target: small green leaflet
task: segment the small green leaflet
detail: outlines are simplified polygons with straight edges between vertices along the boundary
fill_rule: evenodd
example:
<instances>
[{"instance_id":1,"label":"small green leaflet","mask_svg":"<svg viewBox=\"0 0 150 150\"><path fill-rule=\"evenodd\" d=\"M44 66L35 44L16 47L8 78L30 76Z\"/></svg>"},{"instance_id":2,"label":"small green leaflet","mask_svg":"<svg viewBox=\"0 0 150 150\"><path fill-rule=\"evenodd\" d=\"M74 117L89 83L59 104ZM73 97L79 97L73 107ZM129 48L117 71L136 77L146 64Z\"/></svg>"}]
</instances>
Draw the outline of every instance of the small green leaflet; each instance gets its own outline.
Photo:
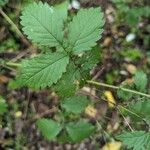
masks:
<instances>
[{"instance_id":1,"label":"small green leaflet","mask_svg":"<svg viewBox=\"0 0 150 150\"><path fill-rule=\"evenodd\" d=\"M136 72L136 73L133 79L134 79L135 84L137 89L141 91L145 90L148 80L146 75L143 71L140 71Z\"/></svg>"},{"instance_id":2,"label":"small green leaflet","mask_svg":"<svg viewBox=\"0 0 150 150\"><path fill-rule=\"evenodd\" d=\"M103 32L102 28L104 24L103 13L102 13L100 8L91 8L89 9L83 9L79 10L78 14L74 17L72 22L69 24L68 31L69 32L68 35L69 45L68 49L70 49L74 54L78 54L84 52L82 51L92 50L90 49L96 45L96 41L98 41L101 37L102 32Z\"/></svg>"},{"instance_id":3,"label":"small green leaflet","mask_svg":"<svg viewBox=\"0 0 150 150\"><path fill-rule=\"evenodd\" d=\"M89 70L93 69L94 66L99 62L100 62L100 52L99 47L96 47L94 48L90 51L86 53L84 53L84 55L78 59L78 61L76 63L81 66L81 70L85 71L86 70L91 71Z\"/></svg>"},{"instance_id":4,"label":"small green leaflet","mask_svg":"<svg viewBox=\"0 0 150 150\"><path fill-rule=\"evenodd\" d=\"M64 108L67 112L78 113L76 114L83 112L89 103L89 101L86 96L73 96L75 97L71 97L64 100L61 105L63 109Z\"/></svg>"},{"instance_id":5,"label":"small green leaflet","mask_svg":"<svg viewBox=\"0 0 150 150\"><path fill-rule=\"evenodd\" d=\"M55 91L57 91L57 94L61 96L62 97L69 97L73 95L74 95L75 92L77 88L75 87L77 87L75 83L76 81L80 79L80 73L77 67L72 63L71 63L67 66L67 70L62 76L62 77L57 83L54 87Z\"/></svg>"},{"instance_id":6,"label":"small green leaflet","mask_svg":"<svg viewBox=\"0 0 150 150\"><path fill-rule=\"evenodd\" d=\"M29 60L23 62L22 65L21 70L21 74L19 78L21 85L26 85L32 88L36 89L43 88L47 86L51 86L52 84L57 82L61 77L63 73L64 72L66 71L66 67L69 62L69 57L64 53L60 53L56 52L54 53L46 54L42 54L36 57Z\"/></svg>"},{"instance_id":7,"label":"small green leaflet","mask_svg":"<svg viewBox=\"0 0 150 150\"><path fill-rule=\"evenodd\" d=\"M66 127L66 129L69 135L73 142L79 142L86 138L87 138L94 133L95 129L95 127L89 123L85 121L80 121L76 123L73 122L69 123Z\"/></svg>"},{"instance_id":8,"label":"small green leaflet","mask_svg":"<svg viewBox=\"0 0 150 150\"><path fill-rule=\"evenodd\" d=\"M149 150L150 148L150 133L147 133L143 131L135 131L131 132L126 132L118 136L117 135L117 139L122 141L129 149L133 148L133 150Z\"/></svg>"},{"instance_id":9,"label":"small green leaflet","mask_svg":"<svg viewBox=\"0 0 150 150\"><path fill-rule=\"evenodd\" d=\"M27 6L24 10L21 17L21 25L22 23L24 33L28 36L29 39L36 43L40 45L48 46L50 47L59 46L63 39L63 19L61 15L60 17L60 11L61 9L56 9L52 7L51 7L46 3L43 4L42 2L36 3L34 1L34 3ZM60 10L58 11L56 10Z\"/></svg>"},{"instance_id":10,"label":"small green leaflet","mask_svg":"<svg viewBox=\"0 0 150 150\"><path fill-rule=\"evenodd\" d=\"M42 118L44 119L39 119L36 123L38 128L41 132L44 137L49 140L52 140L58 135L62 128L59 123L56 122L50 119L46 119Z\"/></svg>"},{"instance_id":11,"label":"small green leaflet","mask_svg":"<svg viewBox=\"0 0 150 150\"><path fill-rule=\"evenodd\" d=\"M8 106L4 99L0 96L0 115L2 115L6 112L7 112L8 109L7 108Z\"/></svg>"}]
</instances>

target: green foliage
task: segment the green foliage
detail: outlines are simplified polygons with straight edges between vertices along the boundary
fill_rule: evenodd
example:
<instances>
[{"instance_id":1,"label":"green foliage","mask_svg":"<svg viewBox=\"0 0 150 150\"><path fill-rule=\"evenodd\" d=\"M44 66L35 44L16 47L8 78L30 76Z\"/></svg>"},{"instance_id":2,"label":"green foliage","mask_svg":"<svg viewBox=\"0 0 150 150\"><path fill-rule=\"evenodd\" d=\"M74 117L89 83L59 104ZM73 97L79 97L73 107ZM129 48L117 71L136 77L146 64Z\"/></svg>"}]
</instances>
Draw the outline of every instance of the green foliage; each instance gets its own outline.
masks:
<instances>
[{"instance_id":1,"label":"green foliage","mask_svg":"<svg viewBox=\"0 0 150 150\"><path fill-rule=\"evenodd\" d=\"M55 7L51 7L46 3L38 2L40 3L33 3L26 7L22 14L21 19L21 23L23 26L23 30L26 35L34 42L40 45L52 47L56 47L57 52L43 54L36 57L32 59L22 62L21 73L19 79L22 86L26 85L32 88L44 88L51 85L59 80L60 86L56 91L64 96L64 92L68 91L68 87L64 88L67 84L72 90L66 95L70 97L76 88L74 84L75 78L74 73L79 75L78 71L75 71L74 68L79 69L77 62L81 59L79 57L74 55L75 54L80 53L86 50L91 50L92 47L96 45L96 41L100 39L102 31L102 26L104 25L103 14L99 8L81 9L75 17L74 17L72 22L67 26L68 28L64 30L64 21L67 17L67 2ZM93 67L98 60L93 59L84 66L88 66L88 72L90 71L91 67ZM68 62L70 57L70 64L74 64L73 68L67 67ZM95 53L89 53L89 57L95 58ZM80 76L85 76L81 74L85 71L80 71ZM65 36L64 31L68 31ZM82 27L85 30L81 30ZM66 74L62 74L66 71ZM69 78L71 81L69 84ZM58 84L55 86L58 87ZM62 80L60 79L62 76ZM68 68L68 70L65 69Z\"/></svg>"},{"instance_id":2,"label":"green foliage","mask_svg":"<svg viewBox=\"0 0 150 150\"><path fill-rule=\"evenodd\" d=\"M102 31L102 27L104 24L103 18L103 14L99 12L101 12L100 8L92 8L88 9L81 9L75 17L74 17L72 22L70 23L68 28L69 32L68 39L69 45L68 49L70 49L74 52L72 53L78 54L86 50L91 50L92 47L96 45L96 41L100 39Z\"/></svg>"},{"instance_id":3,"label":"green foliage","mask_svg":"<svg viewBox=\"0 0 150 150\"><path fill-rule=\"evenodd\" d=\"M73 18L71 22L67 23L68 12L67 11L68 6L68 2L66 2L54 7L51 7L46 3L39 2L28 5L24 10L21 17L21 23L23 27L24 32L30 40L39 45L41 48L46 47L46 53L40 54L33 58L25 60L22 62L20 70L20 75L17 80L21 86L26 86L30 87L34 89L38 89L47 87L51 87L53 84L53 88L64 100L61 104L61 108L67 112L58 112L58 119L60 124L52 120L46 119L41 119L37 121L37 126L42 133L45 138L49 140L53 140L59 133L58 140L65 134L67 138L62 138L72 142L78 142L88 137L95 131L95 127L89 123L84 121L78 121L78 118L76 119L70 117L67 121L65 114L72 113L72 116L83 112L89 103L89 100L84 96L74 96L76 91L81 87L80 82L84 81L89 75L90 70L100 61L100 55L99 50L96 46L93 50L92 48L96 45L96 42L101 38L102 28L104 24L103 14L100 8L96 8L82 9Z\"/></svg>"},{"instance_id":4,"label":"green foliage","mask_svg":"<svg viewBox=\"0 0 150 150\"><path fill-rule=\"evenodd\" d=\"M52 7L50 7L47 3L43 4L42 2L37 3L39 4L35 3L31 4L26 7L23 12L21 18L21 23L23 26L23 30L24 32L28 37L30 39L34 42L40 44L38 45L43 45L51 47L60 45L63 39L63 20L62 16L58 15L60 14L60 10L58 11Z\"/></svg>"},{"instance_id":5,"label":"green foliage","mask_svg":"<svg viewBox=\"0 0 150 150\"><path fill-rule=\"evenodd\" d=\"M118 136L117 135L117 139L121 140L127 147L129 149L133 148L133 150L146 150L150 149L150 134L149 132L147 133L143 131L135 131L131 132L126 132Z\"/></svg>"},{"instance_id":6,"label":"green foliage","mask_svg":"<svg viewBox=\"0 0 150 150\"><path fill-rule=\"evenodd\" d=\"M146 100L140 100L136 102L131 103L128 107L128 109L135 113L136 114L141 117L149 124L150 124L150 114L149 116L150 112L150 108L149 110L150 106L150 102L149 99L144 99ZM137 117L134 115L130 113L125 114L128 115L134 120L136 119L137 121L141 121L139 117Z\"/></svg>"},{"instance_id":7,"label":"green foliage","mask_svg":"<svg viewBox=\"0 0 150 150\"><path fill-rule=\"evenodd\" d=\"M126 101L131 99L133 95L134 94L129 92L123 91L121 88L117 90L117 96L121 99ZM120 86L124 88L129 88L130 90L131 86L127 85L122 85L124 86Z\"/></svg>"},{"instance_id":8,"label":"green foliage","mask_svg":"<svg viewBox=\"0 0 150 150\"><path fill-rule=\"evenodd\" d=\"M68 18L68 2L66 2L56 6L50 6L46 3L38 2L40 3L32 3L25 8L21 17L21 23L23 27L23 31L31 41L39 46L42 50L42 54L39 54L33 58L28 59L23 61L20 68L20 75L17 81L13 80L9 82L9 88L15 89L19 86L18 83L22 86L27 86L34 89L42 89L48 87L52 87L63 100L58 105L58 111L54 116L55 120L42 118L37 121L36 124L44 137L48 140L60 139L60 141L69 142L79 142L91 136L96 131L96 126L87 121L81 120L80 117L90 102L86 96L75 96L75 93L82 87L89 75L90 70L100 61L100 49L96 47L96 43L101 37L104 23L103 14L100 8L80 9L75 16ZM118 98L125 100L131 100L135 97L137 101L131 102L128 108L128 113L124 114L131 117L132 121L137 117L139 119L143 118L145 124L150 124L150 103L149 99L143 99L142 97L135 95L136 91L129 92L121 90L124 88L135 89L142 92L147 91L146 88L148 80L146 74L139 70L134 77L134 84L130 86L128 85L122 85L117 92ZM149 7L142 7L130 8L126 0L113 0L123 16L123 21L127 22L131 26L137 24L143 16L148 17L150 14ZM123 142L129 149L132 148L135 150L145 150L150 149L150 134L143 131L136 131L132 132L127 132L120 135L117 138ZM122 57L126 57L133 61L141 58L141 52L136 49L128 49L120 53ZM119 74L119 70L114 70L106 75L106 77L109 83L116 81ZM8 111L6 102L0 97L0 115L2 115ZM97 119L97 114L99 113L94 107L90 107L91 110L87 110L93 119ZM15 42L10 42L10 45L5 45L5 42L0 48L0 52L3 47L8 48L13 46L16 50ZM7 0L1 0L0 5L4 5ZM118 87L108 85L107 87L111 87L118 90ZM116 108L120 108L116 100ZM147 29L148 33L149 29ZM17 107L18 105L13 107Z\"/></svg>"},{"instance_id":9,"label":"green foliage","mask_svg":"<svg viewBox=\"0 0 150 150\"><path fill-rule=\"evenodd\" d=\"M53 139L58 135L62 128L61 128L60 124L52 120L48 119L47 119L41 118L43 119L39 119L36 124L37 124L37 125L39 129L42 133L43 135L46 139L51 140Z\"/></svg>"},{"instance_id":10,"label":"green foliage","mask_svg":"<svg viewBox=\"0 0 150 150\"><path fill-rule=\"evenodd\" d=\"M16 41L12 38L8 38L8 39L2 42L0 46L0 52L3 52L7 50L13 49L14 51L18 50L19 46Z\"/></svg>"},{"instance_id":11,"label":"green foliage","mask_svg":"<svg viewBox=\"0 0 150 150\"><path fill-rule=\"evenodd\" d=\"M8 111L8 106L5 100L0 96L0 115L2 115L6 112Z\"/></svg>"},{"instance_id":12,"label":"green foliage","mask_svg":"<svg viewBox=\"0 0 150 150\"><path fill-rule=\"evenodd\" d=\"M98 47L95 47L92 51L88 52L81 57L76 63L77 65L81 66L81 69L79 70L84 71L89 71L89 69L92 69L95 65L96 64L100 61L100 52Z\"/></svg>"},{"instance_id":13,"label":"green foliage","mask_svg":"<svg viewBox=\"0 0 150 150\"><path fill-rule=\"evenodd\" d=\"M140 71L136 72L136 73L134 77L134 81L136 86L136 89L141 91L145 90L145 89L147 85L148 80L146 75L143 71Z\"/></svg>"},{"instance_id":14,"label":"green foliage","mask_svg":"<svg viewBox=\"0 0 150 150\"><path fill-rule=\"evenodd\" d=\"M66 129L73 142L79 142L85 138L90 137L88 136L92 135L93 132L94 134L95 128L95 127L89 123L84 121L81 121L77 123L72 122L67 125Z\"/></svg>"},{"instance_id":15,"label":"green foliage","mask_svg":"<svg viewBox=\"0 0 150 150\"><path fill-rule=\"evenodd\" d=\"M0 7L6 5L4 4L8 3L9 0L0 0Z\"/></svg>"},{"instance_id":16,"label":"green foliage","mask_svg":"<svg viewBox=\"0 0 150 150\"><path fill-rule=\"evenodd\" d=\"M148 81L147 75L142 71L137 71L134 76L133 78L134 82L135 83L129 84L125 83L119 87L121 88L117 90L117 94L120 99L125 100L129 100L135 96L135 94L122 90L122 88L133 89L135 89L142 92L146 91L146 88Z\"/></svg>"},{"instance_id":17,"label":"green foliage","mask_svg":"<svg viewBox=\"0 0 150 150\"><path fill-rule=\"evenodd\" d=\"M63 109L64 108L67 112L75 113L79 113L83 112L89 103L89 99L88 101L87 97L83 96L73 96L75 97L71 97L69 98L64 100L61 105Z\"/></svg>"},{"instance_id":18,"label":"green foliage","mask_svg":"<svg viewBox=\"0 0 150 150\"><path fill-rule=\"evenodd\" d=\"M22 85L26 85L33 88L37 89L41 87L42 88L47 87L45 86L50 86L58 81L62 75L62 73L66 71L66 67L69 62L69 58L65 53L55 52L57 53L43 54L42 54L30 60L25 61L22 63L22 67L20 81Z\"/></svg>"},{"instance_id":19,"label":"green foliage","mask_svg":"<svg viewBox=\"0 0 150 150\"><path fill-rule=\"evenodd\" d=\"M77 87L76 83L79 79L80 81L81 76L80 71L73 63L70 63L67 68L67 72L63 74L62 78L60 79L54 87L54 90L57 91L57 94L62 97L69 97L73 95L74 95L75 91L76 93L77 88L76 85Z\"/></svg>"},{"instance_id":20,"label":"green foliage","mask_svg":"<svg viewBox=\"0 0 150 150\"><path fill-rule=\"evenodd\" d=\"M140 20L142 16L149 17L150 15L150 7L148 6L144 7L136 7L129 10L129 13L127 13L125 20L130 26L134 25L133 26L137 24Z\"/></svg>"},{"instance_id":21,"label":"green foliage","mask_svg":"<svg viewBox=\"0 0 150 150\"><path fill-rule=\"evenodd\" d=\"M143 54L142 53L139 49L127 49L123 50L120 52L121 56L125 57L126 58L127 58L132 61L136 61L140 59L141 58Z\"/></svg>"},{"instance_id":22,"label":"green foliage","mask_svg":"<svg viewBox=\"0 0 150 150\"><path fill-rule=\"evenodd\" d=\"M148 17L150 16L150 8L149 6L141 7L142 6L136 7L130 7L129 5L131 1L119 0L112 0L116 6L118 10L118 16L124 20L121 20L125 22L131 27L132 27L138 24L138 23L141 19L143 16Z\"/></svg>"}]
</instances>

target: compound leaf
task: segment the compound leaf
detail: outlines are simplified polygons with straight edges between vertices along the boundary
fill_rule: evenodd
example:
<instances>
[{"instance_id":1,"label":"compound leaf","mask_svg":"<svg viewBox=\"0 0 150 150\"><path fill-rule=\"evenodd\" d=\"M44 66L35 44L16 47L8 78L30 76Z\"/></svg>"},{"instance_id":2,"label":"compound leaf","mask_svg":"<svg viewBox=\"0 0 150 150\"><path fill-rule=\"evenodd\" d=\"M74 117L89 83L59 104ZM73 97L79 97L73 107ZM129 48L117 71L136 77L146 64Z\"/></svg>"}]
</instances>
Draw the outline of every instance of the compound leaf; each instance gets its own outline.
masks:
<instances>
[{"instance_id":1,"label":"compound leaf","mask_svg":"<svg viewBox=\"0 0 150 150\"><path fill-rule=\"evenodd\" d=\"M21 23L23 26L23 30L24 32L28 37L30 39L34 42L40 44L38 45L43 45L51 47L58 46L60 46L63 39L63 19L61 15L60 14L60 10L58 11L56 10L59 10L52 7L51 7L46 3L38 2L40 3L34 3L27 6L24 10L21 17Z\"/></svg>"},{"instance_id":2,"label":"compound leaf","mask_svg":"<svg viewBox=\"0 0 150 150\"><path fill-rule=\"evenodd\" d=\"M59 123L56 122L50 119L46 119L42 118L44 119L39 119L36 123L38 128L42 133L42 134L46 139L51 140L53 139L58 135L62 128Z\"/></svg>"},{"instance_id":3,"label":"compound leaf","mask_svg":"<svg viewBox=\"0 0 150 150\"><path fill-rule=\"evenodd\" d=\"M69 62L69 58L65 53L61 53L55 52L56 53L46 54L42 54L36 57L29 60L24 61L22 64L21 70L21 74L19 79L21 83L21 85L26 85L32 88L38 89L39 87L43 88L47 86L51 86L52 84L57 82L61 77L63 73L64 72L66 71L66 67Z\"/></svg>"},{"instance_id":4,"label":"compound leaf","mask_svg":"<svg viewBox=\"0 0 150 150\"><path fill-rule=\"evenodd\" d=\"M149 140L150 142L150 133L146 133L143 131L136 131L132 132L126 132L118 136L117 135L117 139L121 140L129 149L133 148L133 150L148 150L150 147Z\"/></svg>"},{"instance_id":5,"label":"compound leaf","mask_svg":"<svg viewBox=\"0 0 150 150\"><path fill-rule=\"evenodd\" d=\"M63 101L61 107L62 105L62 109L63 108L68 112L76 113L80 113L84 111L84 110L87 106L89 103L89 101L86 96L76 96L68 98Z\"/></svg>"},{"instance_id":6,"label":"compound leaf","mask_svg":"<svg viewBox=\"0 0 150 150\"><path fill-rule=\"evenodd\" d=\"M91 8L89 9L83 9L79 10L78 14L74 17L72 22L69 25L69 29L68 27L69 32L68 36L69 44L69 49L73 51L73 53L78 54L84 51L91 50L92 47L96 45L96 41L97 41L100 39L102 31L103 31L102 28L104 24L103 15L100 8Z\"/></svg>"},{"instance_id":7,"label":"compound leaf","mask_svg":"<svg viewBox=\"0 0 150 150\"><path fill-rule=\"evenodd\" d=\"M95 131L95 127L89 123L85 121L80 121L76 123L73 122L69 123L66 127L66 129L69 135L73 142L79 142L86 138L87 138Z\"/></svg>"}]
</instances>

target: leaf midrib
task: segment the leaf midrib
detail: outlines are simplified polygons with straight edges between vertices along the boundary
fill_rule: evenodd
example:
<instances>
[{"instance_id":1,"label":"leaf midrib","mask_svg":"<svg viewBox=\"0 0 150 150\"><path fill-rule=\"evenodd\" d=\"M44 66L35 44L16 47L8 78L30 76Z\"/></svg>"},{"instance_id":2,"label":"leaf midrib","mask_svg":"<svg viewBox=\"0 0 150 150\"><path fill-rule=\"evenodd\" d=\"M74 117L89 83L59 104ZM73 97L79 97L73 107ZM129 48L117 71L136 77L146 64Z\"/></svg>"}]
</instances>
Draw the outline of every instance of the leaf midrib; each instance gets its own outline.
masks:
<instances>
[{"instance_id":1,"label":"leaf midrib","mask_svg":"<svg viewBox=\"0 0 150 150\"><path fill-rule=\"evenodd\" d=\"M36 20L37 20L38 23L41 24L42 27L55 39L64 50L64 48L62 47L62 43L48 30L50 29L48 29L41 23L39 19L34 16L35 15L29 14Z\"/></svg>"},{"instance_id":2,"label":"leaf midrib","mask_svg":"<svg viewBox=\"0 0 150 150\"><path fill-rule=\"evenodd\" d=\"M27 79L26 82L26 83L32 78L38 74L42 72L41 71L45 70L45 69L51 65L52 65L58 61L66 57L67 56L69 55L64 55L64 56L58 59L54 62L50 63L52 64L47 64L47 66L40 69L42 70L38 71L31 76L29 76L31 77Z\"/></svg>"}]
</instances>

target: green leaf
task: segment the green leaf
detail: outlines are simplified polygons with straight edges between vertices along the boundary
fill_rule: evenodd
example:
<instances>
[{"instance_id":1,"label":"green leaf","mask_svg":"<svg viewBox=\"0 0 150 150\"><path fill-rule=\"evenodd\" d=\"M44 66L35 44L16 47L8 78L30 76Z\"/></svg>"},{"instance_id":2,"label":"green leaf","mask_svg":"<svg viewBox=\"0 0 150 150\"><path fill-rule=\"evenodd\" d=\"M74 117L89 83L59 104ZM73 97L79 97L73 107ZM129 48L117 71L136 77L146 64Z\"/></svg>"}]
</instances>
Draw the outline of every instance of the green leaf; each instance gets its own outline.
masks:
<instances>
[{"instance_id":1,"label":"green leaf","mask_svg":"<svg viewBox=\"0 0 150 150\"><path fill-rule=\"evenodd\" d=\"M141 100L143 101L140 100L129 105L128 109L137 114L147 121L147 123L149 123L150 125L150 100L148 99L146 100ZM129 115L134 119L132 120L136 119L138 119L134 117L136 116L129 113L128 115Z\"/></svg>"},{"instance_id":2,"label":"green leaf","mask_svg":"<svg viewBox=\"0 0 150 150\"><path fill-rule=\"evenodd\" d=\"M66 127L66 129L69 135L73 142L79 142L86 138L87 138L94 133L95 129L95 127L89 123L84 121L82 121L75 123L73 122L69 123Z\"/></svg>"},{"instance_id":3,"label":"green leaf","mask_svg":"<svg viewBox=\"0 0 150 150\"><path fill-rule=\"evenodd\" d=\"M77 113L79 113L83 112L89 103L89 99L88 101L87 97L83 96L73 96L75 97L71 97L64 100L61 105L63 109L64 108L67 112Z\"/></svg>"},{"instance_id":4,"label":"green leaf","mask_svg":"<svg viewBox=\"0 0 150 150\"><path fill-rule=\"evenodd\" d=\"M68 12L68 8L69 4L68 1L66 1L62 3L55 6L54 8L57 12L61 19L63 19L65 21L67 18Z\"/></svg>"},{"instance_id":5,"label":"green leaf","mask_svg":"<svg viewBox=\"0 0 150 150\"><path fill-rule=\"evenodd\" d=\"M141 91L145 90L146 86L148 81L147 76L143 71L140 71L136 72L136 73L134 77L134 81L137 89Z\"/></svg>"},{"instance_id":6,"label":"green leaf","mask_svg":"<svg viewBox=\"0 0 150 150\"><path fill-rule=\"evenodd\" d=\"M40 44L38 45L50 46L48 47L60 46L63 39L63 20L62 15L60 15L61 8L60 10L55 8L51 7L46 3L38 2L40 3L34 3L27 6L24 10L21 17L21 24L23 25L23 29L24 33L28 36L28 38L34 42ZM57 11L58 10L60 11Z\"/></svg>"},{"instance_id":7,"label":"green leaf","mask_svg":"<svg viewBox=\"0 0 150 150\"><path fill-rule=\"evenodd\" d=\"M102 32L103 32L102 28L104 24L103 15L100 8L92 8L88 9L83 9L79 10L78 14L74 17L72 22L69 25L68 31L69 30L68 36L69 44L69 48L74 54L78 54L84 51L91 50L91 48L95 46L96 45L96 41L98 41L101 37Z\"/></svg>"},{"instance_id":8,"label":"green leaf","mask_svg":"<svg viewBox=\"0 0 150 150\"><path fill-rule=\"evenodd\" d=\"M133 96L134 94L129 92L123 91L121 88L123 88L132 89L133 87L133 85L124 84L126 85L122 85L120 88L120 89L117 90L117 96L121 99L125 101L130 100Z\"/></svg>"},{"instance_id":9,"label":"green leaf","mask_svg":"<svg viewBox=\"0 0 150 150\"><path fill-rule=\"evenodd\" d=\"M22 63L21 72L20 78L19 78L21 85L26 85L32 88L38 89L39 87L43 88L47 86L49 86L49 88L52 84L57 82L61 77L63 73L64 72L66 71L66 67L69 62L69 58L65 53L61 53L55 52L57 53L46 54L42 54L36 57L29 60L25 61Z\"/></svg>"},{"instance_id":10,"label":"green leaf","mask_svg":"<svg viewBox=\"0 0 150 150\"><path fill-rule=\"evenodd\" d=\"M95 48L91 50L91 51L84 54L81 58L77 59L76 65L77 64L81 66L81 70L86 70L90 71L100 60L100 52L99 47L95 47Z\"/></svg>"},{"instance_id":11,"label":"green leaf","mask_svg":"<svg viewBox=\"0 0 150 150\"><path fill-rule=\"evenodd\" d=\"M6 111L7 113L8 108L7 110L8 106L5 100L0 96L0 115L3 115Z\"/></svg>"},{"instance_id":12,"label":"green leaf","mask_svg":"<svg viewBox=\"0 0 150 150\"><path fill-rule=\"evenodd\" d=\"M59 123L58 123L54 121L49 119L46 119L42 118L44 119L39 119L36 123L38 128L41 132L44 137L49 140L52 140L53 139L58 135L62 128Z\"/></svg>"},{"instance_id":13,"label":"green leaf","mask_svg":"<svg viewBox=\"0 0 150 150\"><path fill-rule=\"evenodd\" d=\"M54 90L57 91L58 95L62 97L69 97L75 94L75 92L77 88L76 82L80 79L80 73L78 69L78 68L75 67L73 63L70 63L67 68L67 70L62 76L62 77L57 83L54 87Z\"/></svg>"},{"instance_id":14,"label":"green leaf","mask_svg":"<svg viewBox=\"0 0 150 150\"><path fill-rule=\"evenodd\" d=\"M150 133L146 133L143 131L136 131L132 132L126 132L118 136L117 135L117 139L121 140L129 149L133 148L133 150L148 150L150 147L149 140L150 142Z\"/></svg>"}]
</instances>

